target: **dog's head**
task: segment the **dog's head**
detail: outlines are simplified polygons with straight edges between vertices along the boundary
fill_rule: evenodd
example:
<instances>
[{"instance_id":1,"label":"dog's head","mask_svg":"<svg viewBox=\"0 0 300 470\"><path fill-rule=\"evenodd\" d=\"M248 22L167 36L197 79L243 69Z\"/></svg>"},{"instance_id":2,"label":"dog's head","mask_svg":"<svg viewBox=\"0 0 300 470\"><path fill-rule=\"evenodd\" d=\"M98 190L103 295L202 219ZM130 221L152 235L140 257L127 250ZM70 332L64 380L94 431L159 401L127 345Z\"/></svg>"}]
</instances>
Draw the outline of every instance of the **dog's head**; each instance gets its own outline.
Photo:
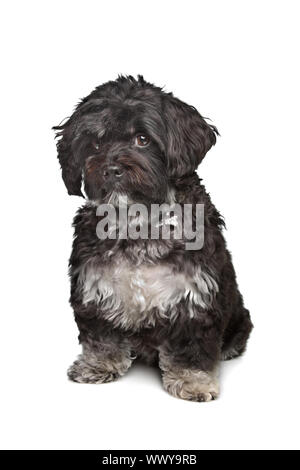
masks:
<instances>
[{"instance_id":1,"label":"dog's head","mask_svg":"<svg viewBox=\"0 0 300 470\"><path fill-rule=\"evenodd\" d=\"M119 77L116 81L107 83L97 88L79 103L73 114L64 124L54 127L58 140L57 146L59 159L62 170L62 176L70 195L82 195L81 188L83 177L85 192L90 199L108 199L113 192L125 194L136 201L164 202L168 189L173 180L193 173L207 152L216 141L217 128L207 123L197 110L151 84L144 81L140 75L137 80L130 76Z\"/></svg>"}]
</instances>

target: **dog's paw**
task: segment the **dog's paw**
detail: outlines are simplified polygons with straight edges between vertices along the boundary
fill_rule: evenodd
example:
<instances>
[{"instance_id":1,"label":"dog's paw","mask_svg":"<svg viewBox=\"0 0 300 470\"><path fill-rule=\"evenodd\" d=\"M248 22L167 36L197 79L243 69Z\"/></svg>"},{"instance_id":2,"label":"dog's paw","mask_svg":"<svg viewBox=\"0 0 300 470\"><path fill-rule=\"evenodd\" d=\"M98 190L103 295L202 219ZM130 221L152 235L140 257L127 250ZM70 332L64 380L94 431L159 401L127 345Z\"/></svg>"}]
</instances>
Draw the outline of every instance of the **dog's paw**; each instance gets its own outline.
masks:
<instances>
[{"instance_id":1,"label":"dog's paw","mask_svg":"<svg viewBox=\"0 0 300 470\"><path fill-rule=\"evenodd\" d=\"M106 371L100 370L90 365L84 361L80 360L76 360L69 368L67 372L69 379L76 382L80 383L101 384L114 381L121 376L116 370L115 372L111 371Z\"/></svg>"},{"instance_id":2,"label":"dog's paw","mask_svg":"<svg viewBox=\"0 0 300 470\"><path fill-rule=\"evenodd\" d=\"M190 401L201 402L206 402L214 400L219 396L219 384L217 379L214 374L202 371L186 370L180 371L170 371L164 372L163 379L163 383L165 390L175 397Z\"/></svg>"},{"instance_id":3,"label":"dog's paw","mask_svg":"<svg viewBox=\"0 0 300 470\"><path fill-rule=\"evenodd\" d=\"M221 358L222 360L227 361L238 357L242 355L245 349L245 345L240 346L242 347L233 347L222 351Z\"/></svg>"},{"instance_id":4,"label":"dog's paw","mask_svg":"<svg viewBox=\"0 0 300 470\"><path fill-rule=\"evenodd\" d=\"M202 402L206 402L214 400L218 397L218 392L216 391L211 390L208 392L198 392L194 393L194 392L191 393L189 398L186 398L190 401Z\"/></svg>"}]
</instances>

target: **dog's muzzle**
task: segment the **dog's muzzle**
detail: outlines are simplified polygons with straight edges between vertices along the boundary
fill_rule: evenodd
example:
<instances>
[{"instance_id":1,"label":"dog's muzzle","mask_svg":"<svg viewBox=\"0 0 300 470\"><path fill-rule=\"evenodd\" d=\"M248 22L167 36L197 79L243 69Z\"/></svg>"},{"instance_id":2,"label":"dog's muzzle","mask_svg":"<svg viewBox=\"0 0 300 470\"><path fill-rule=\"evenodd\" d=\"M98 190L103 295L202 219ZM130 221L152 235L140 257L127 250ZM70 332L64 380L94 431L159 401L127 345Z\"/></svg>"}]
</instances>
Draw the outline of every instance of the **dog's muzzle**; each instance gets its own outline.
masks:
<instances>
[{"instance_id":1,"label":"dog's muzzle","mask_svg":"<svg viewBox=\"0 0 300 470\"><path fill-rule=\"evenodd\" d=\"M112 164L114 165L109 165L104 167L103 170L103 178L106 183L120 181L124 173L123 169L120 165L116 164Z\"/></svg>"}]
</instances>

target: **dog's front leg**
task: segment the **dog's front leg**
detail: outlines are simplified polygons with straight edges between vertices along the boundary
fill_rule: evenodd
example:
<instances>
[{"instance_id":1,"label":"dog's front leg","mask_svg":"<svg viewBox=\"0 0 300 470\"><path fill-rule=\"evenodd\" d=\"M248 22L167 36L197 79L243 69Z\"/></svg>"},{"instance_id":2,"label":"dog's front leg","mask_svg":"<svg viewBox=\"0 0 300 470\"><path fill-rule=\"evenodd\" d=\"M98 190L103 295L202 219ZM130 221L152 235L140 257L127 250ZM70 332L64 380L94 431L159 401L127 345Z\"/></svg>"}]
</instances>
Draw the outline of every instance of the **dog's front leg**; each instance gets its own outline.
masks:
<instances>
[{"instance_id":1,"label":"dog's front leg","mask_svg":"<svg viewBox=\"0 0 300 470\"><path fill-rule=\"evenodd\" d=\"M212 337L203 335L202 338L196 337L185 338L180 336L173 340L169 340L160 347L159 354L159 365L162 372L163 384L165 390L175 397L192 401L210 401L216 399L219 394L219 385L218 376L220 349L218 346L218 341Z\"/></svg>"},{"instance_id":2,"label":"dog's front leg","mask_svg":"<svg viewBox=\"0 0 300 470\"><path fill-rule=\"evenodd\" d=\"M84 383L92 383L97 384L109 382L115 380L124 374L128 370L132 363L133 359L131 352L131 347L129 341L125 338L117 331L113 329L110 331L106 328L102 330L96 323L77 321L80 331L79 339L82 346L82 353L74 363L68 368L68 377L75 382Z\"/></svg>"}]
</instances>

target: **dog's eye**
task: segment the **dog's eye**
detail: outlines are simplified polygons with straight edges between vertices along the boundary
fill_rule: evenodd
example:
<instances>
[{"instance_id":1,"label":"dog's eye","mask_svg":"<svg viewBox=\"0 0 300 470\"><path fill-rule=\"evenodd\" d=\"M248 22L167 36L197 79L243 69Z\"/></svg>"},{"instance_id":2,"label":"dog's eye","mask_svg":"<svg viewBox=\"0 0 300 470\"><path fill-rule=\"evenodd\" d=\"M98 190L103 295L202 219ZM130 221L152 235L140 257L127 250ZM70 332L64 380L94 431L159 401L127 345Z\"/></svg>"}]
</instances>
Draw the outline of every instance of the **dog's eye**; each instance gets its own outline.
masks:
<instances>
[{"instance_id":1,"label":"dog's eye","mask_svg":"<svg viewBox=\"0 0 300 470\"><path fill-rule=\"evenodd\" d=\"M141 135L137 135L135 139L135 144L142 147L146 146L150 143L150 139L147 135L139 134Z\"/></svg>"},{"instance_id":2,"label":"dog's eye","mask_svg":"<svg viewBox=\"0 0 300 470\"><path fill-rule=\"evenodd\" d=\"M92 146L97 152L100 148L100 145L98 141L94 140L96 141L92 141Z\"/></svg>"}]
</instances>

